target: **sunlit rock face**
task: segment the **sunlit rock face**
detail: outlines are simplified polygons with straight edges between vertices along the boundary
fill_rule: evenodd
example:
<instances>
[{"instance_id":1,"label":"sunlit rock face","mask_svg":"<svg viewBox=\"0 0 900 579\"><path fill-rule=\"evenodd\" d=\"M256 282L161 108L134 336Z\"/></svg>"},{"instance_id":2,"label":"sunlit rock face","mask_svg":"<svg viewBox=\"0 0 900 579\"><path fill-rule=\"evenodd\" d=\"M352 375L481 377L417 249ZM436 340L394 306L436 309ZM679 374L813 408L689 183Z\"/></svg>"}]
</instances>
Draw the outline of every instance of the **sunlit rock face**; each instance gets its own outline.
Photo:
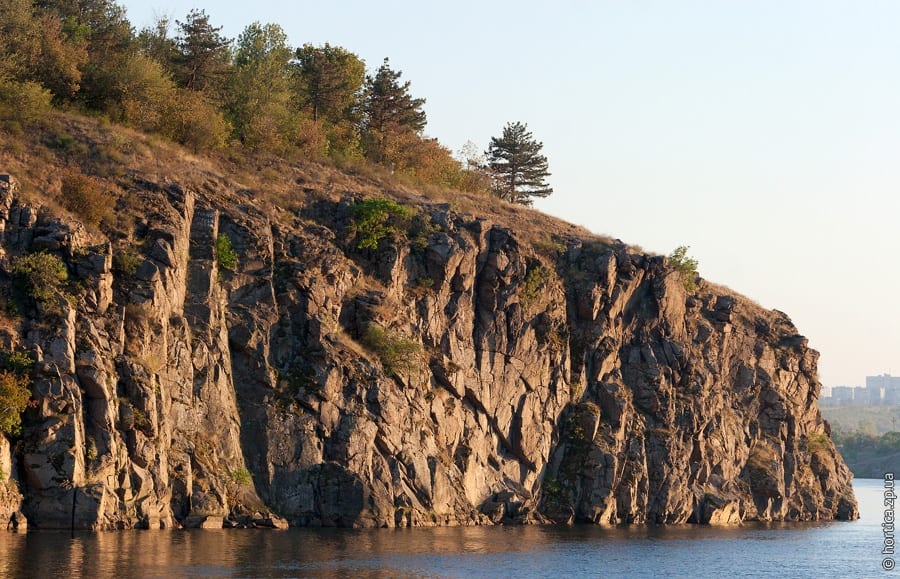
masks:
<instances>
[{"instance_id":1,"label":"sunlit rock face","mask_svg":"<svg viewBox=\"0 0 900 579\"><path fill-rule=\"evenodd\" d=\"M701 280L696 291L685 290L685 273L616 241L554 233L551 243L490 219L426 201L414 206L416 215L378 240L376 249L360 249L352 207L363 198L351 191L308 199L300 211L282 211L226 186L202 189L140 181L134 194L142 216L133 240L109 239L19 197L14 186L0 190L1 266L7 274L17 257L39 248L57 255L68 267L74 299L36 306L20 295L21 311L0 328L0 347L33 355L33 406L26 411L22 435L0 443L0 525L17 516L36 528L281 527L291 525L375 527L551 522L736 524L748 520L807 520L857 517L850 476L818 411L817 356L786 316ZM221 236L229 238L239 258L233 270L224 269L216 251ZM13 278L0 280L13 297Z\"/></svg>"}]
</instances>

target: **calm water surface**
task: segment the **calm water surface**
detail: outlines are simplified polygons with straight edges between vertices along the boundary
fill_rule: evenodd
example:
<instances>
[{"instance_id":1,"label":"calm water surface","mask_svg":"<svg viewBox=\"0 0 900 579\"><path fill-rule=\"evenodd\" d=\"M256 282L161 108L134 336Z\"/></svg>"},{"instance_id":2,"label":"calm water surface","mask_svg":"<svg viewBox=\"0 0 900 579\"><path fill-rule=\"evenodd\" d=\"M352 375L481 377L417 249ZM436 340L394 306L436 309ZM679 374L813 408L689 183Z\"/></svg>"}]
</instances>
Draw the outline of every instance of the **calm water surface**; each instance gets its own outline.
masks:
<instances>
[{"instance_id":1,"label":"calm water surface","mask_svg":"<svg viewBox=\"0 0 900 579\"><path fill-rule=\"evenodd\" d=\"M134 531L71 535L65 532L0 533L0 577L122 578L127 577L472 577L763 577L892 577L896 573L883 571L883 481L862 479L853 483L861 512L860 521L804 524L746 525L732 529L686 526L659 528L636 527L607 529L590 526L564 527L498 527L378 530L299 529L287 531Z\"/></svg>"}]
</instances>

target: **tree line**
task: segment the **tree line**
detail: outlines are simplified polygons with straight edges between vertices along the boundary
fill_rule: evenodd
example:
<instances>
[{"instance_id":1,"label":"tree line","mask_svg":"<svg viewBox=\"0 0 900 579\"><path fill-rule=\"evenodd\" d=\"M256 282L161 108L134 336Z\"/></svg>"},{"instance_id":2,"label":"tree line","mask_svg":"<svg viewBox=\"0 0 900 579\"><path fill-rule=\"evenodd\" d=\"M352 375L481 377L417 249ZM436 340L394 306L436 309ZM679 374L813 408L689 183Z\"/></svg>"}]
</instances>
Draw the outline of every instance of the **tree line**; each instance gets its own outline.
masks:
<instances>
[{"instance_id":1,"label":"tree line","mask_svg":"<svg viewBox=\"0 0 900 579\"><path fill-rule=\"evenodd\" d=\"M227 38L204 10L191 10L183 20L159 19L153 26L135 32L123 8L111 0L0 0L0 123L7 130L19 130L43 117L53 107L86 112L149 133L159 134L198 152L237 146L250 153L302 158L368 161L428 183L475 192L490 192L507 201L530 204L533 197L550 195L548 163L541 146L522 123L508 123L500 137L494 137L484 155L473 155L461 162L435 139L425 136L425 99L411 95L411 86L386 58L375 71L367 71L364 60L349 50L331 44L291 46L281 25L253 22L236 39Z\"/></svg>"}]
</instances>

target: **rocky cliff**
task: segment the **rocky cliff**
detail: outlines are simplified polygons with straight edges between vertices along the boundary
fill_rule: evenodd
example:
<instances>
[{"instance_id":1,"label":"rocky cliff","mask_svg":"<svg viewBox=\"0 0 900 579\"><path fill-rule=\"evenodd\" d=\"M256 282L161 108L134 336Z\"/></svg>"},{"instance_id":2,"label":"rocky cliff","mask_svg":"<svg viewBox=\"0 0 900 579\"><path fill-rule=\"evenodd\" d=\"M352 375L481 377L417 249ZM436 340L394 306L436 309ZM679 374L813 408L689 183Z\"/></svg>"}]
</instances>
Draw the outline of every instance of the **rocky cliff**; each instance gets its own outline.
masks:
<instances>
[{"instance_id":1,"label":"rocky cliff","mask_svg":"<svg viewBox=\"0 0 900 579\"><path fill-rule=\"evenodd\" d=\"M358 210L366 196L351 189L299 190L302 201L289 212L224 179L193 182L129 179L127 202L135 222L133 237L111 239L54 209L25 199L13 186L0 189L0 283L8 303L0 329L0 348L33 356L32 399L19 436L0 438L0 525L14 518L33 527L106 529L140 527L314 525L372 527L542 522L731 524L748 520L850 519L858 516L849 477L817 407L816 354L786 316L701 280L696 291L686 291L684 277L662 258L645 255L619 242L581 234L523 235L510 217L474 215L449 204L401 199L403 213L378 215L375 245L362 243ZM37 304L17 287L13 273L15 261L38 250L60 257L69 272L68 297ZM225 236L235 248L237 263L224 269L218 242Z\"/></svg>"}]
</instances>

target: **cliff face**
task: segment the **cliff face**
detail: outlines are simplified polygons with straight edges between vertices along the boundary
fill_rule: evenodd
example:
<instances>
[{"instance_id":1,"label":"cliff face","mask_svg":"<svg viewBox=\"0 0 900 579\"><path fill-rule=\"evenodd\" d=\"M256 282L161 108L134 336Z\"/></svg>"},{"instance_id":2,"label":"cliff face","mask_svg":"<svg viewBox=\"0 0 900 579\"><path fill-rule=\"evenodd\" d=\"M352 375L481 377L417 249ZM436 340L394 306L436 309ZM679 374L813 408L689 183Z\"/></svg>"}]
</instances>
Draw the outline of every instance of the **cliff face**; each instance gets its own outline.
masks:
<instances>
[{"instance_id":1,"label":"cliff face","mask_svg":"<svg viewBox=\"0 0 900 579\"><path fill-rule=\"evenodd\" d=\"M663 258L638 254L621 243L573 237L535 247L514 230L441 204L422 203L405 230L381 240L377 249L359 249L352 224L353 193L309 199L300 212L279 211L221 183L205 189L135 181L132 201L141 216L132 242L113 242L18 198L14 188L0 191L2 287L23 305L0 329L0 347L33 352L33 406L25 414L23 434L8 442L0 435L0 525L17 511L36 527L106 528L245 525L412 526L547 521L613 523L734 523L744 520L806 520L857 517L849 476L817 408L816 356L785 315L703 282L693 294ZM77 296L52 308L31 305L15 294L10 267L20 255L37 250L50 251L65 261ZM231 239L239 257L235 271L224 270L214 252L221 233Z\"/></svg>"}]
</instances>

